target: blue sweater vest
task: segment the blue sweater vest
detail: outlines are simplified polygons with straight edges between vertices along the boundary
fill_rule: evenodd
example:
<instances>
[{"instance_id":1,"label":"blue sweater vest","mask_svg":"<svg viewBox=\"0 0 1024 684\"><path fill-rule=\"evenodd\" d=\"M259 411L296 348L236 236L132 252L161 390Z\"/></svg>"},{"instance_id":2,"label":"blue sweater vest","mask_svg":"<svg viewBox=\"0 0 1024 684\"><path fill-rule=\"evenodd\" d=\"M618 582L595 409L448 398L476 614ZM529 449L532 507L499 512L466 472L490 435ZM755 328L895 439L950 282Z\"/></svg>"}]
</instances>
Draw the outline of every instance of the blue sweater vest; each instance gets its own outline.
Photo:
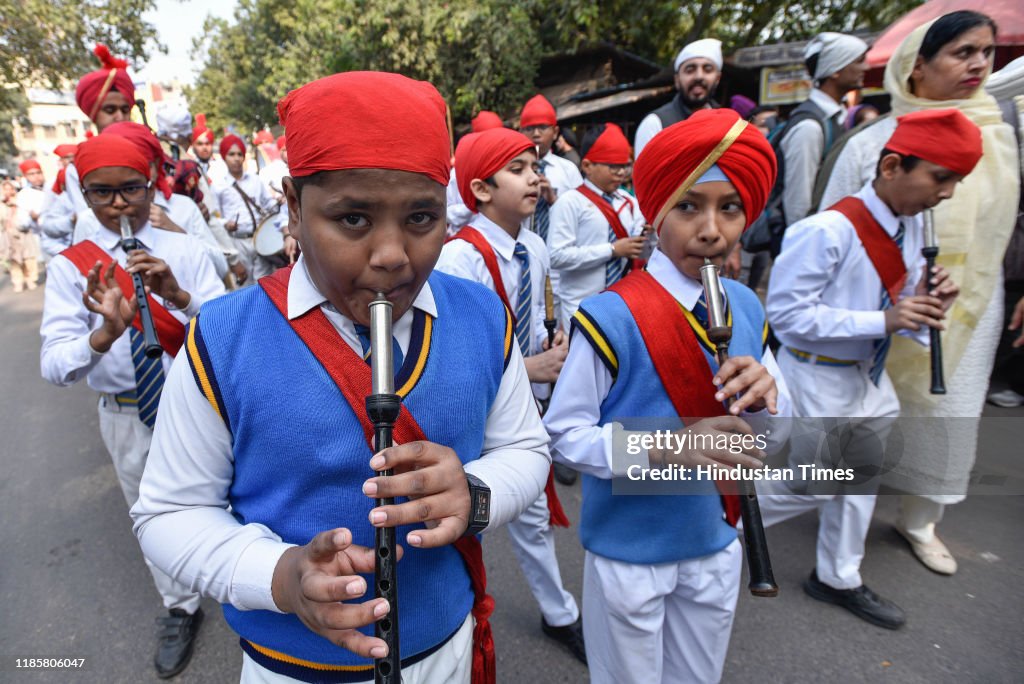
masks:
<instances>
[{"instance_id":1,"label":"blue sweater vest","mask_svg":"<svg viewBox=\"0 0 1024 684\"><path fill-rule=\"evenodd\" d=\"M228 494L232 512L241 524L265 524L286 542L303 545L319 532L338 527L351 529L355 544L374 547L374 529L367 520L374 502L361 492L362 483L373 474L368 464L372 454L358 420L337 386L259 286L205 303L195 326L195 346L211 389L209 393L233 437L234 477ZM494 293L475 283L436 272L428 279L439 311L436 320L420 315L422 335L415 326L403 374L425 362L409 381L412 386L402 400L431 441L451 447L464 463L480 458L487 418L503 376L510 340L506 310ZM456 632L470 612L473 599L468 573L458 552L451 546L423 551L404 544L405 555L398 565L400 635L403 659L428 651ZM268 611L242 611L225 604L225 619L242 638L259 648L246 650L272 669L303 678L304 673L273 667L294 658L309 663L362 668L372 663L334 645L305 627L297 617ZM400 543L413 528L402 526L396 533ZM258 658L271 650L270 663ZM372 635L372 625L362 630Z\"/></svg>"},{"instance_id":2,"label":"blue sweater vest","mask_svg":"<svg viewBox=\"0 0 1024 684\"><path fill-rule=\"evenodd\" d=\"M687 483L694 494L664 495L632 495L613 492L613 481L583 474L583 500L579 532L582 545L588 550L601 556L628 563L657 564L697 558L720 551L737 538L736 530L725 521L720 498L712 481ZM626 421L631 418L666 418L660 429L680 428L679 417L662 384L634 319L622 298L613 292L604 292L584 301L580 307L614 353L617 363L612 386L601 406L600 425ZM729 350L731 356L752 356L760 361L764 346L765 317L759 301L752 291L735 281L723 279L733 318L733 336ZM705 356L713 372L719 368L715 359L705 347Z\"/></svg>"}]
</instances>

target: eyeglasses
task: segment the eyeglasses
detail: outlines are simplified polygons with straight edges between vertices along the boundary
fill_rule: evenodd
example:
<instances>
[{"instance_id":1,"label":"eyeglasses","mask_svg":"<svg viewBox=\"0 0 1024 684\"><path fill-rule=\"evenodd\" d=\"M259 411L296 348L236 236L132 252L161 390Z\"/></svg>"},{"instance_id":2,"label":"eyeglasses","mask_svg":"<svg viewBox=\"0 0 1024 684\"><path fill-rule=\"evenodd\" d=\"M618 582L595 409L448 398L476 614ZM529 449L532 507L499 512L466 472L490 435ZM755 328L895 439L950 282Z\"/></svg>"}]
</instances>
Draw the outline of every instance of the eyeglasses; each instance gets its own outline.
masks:
<instances>
[{"instance_id":1,"label":"eyeglasses","mask_svg":"<svg viewBox=\"0 0 1024 684\"><path fill-rule=\"evenodd\" d=\"M118 187L106 187L84 188L83 192L91 206L106 206L113 203L115 195L119 195L127 204L136 204L147 200L149 190L152 186L152 182L144 184L135 184Z\"/></svg>"},{"instance_id":2,"label":"eyeglasses","mask_svg":"<svg viewBox=\"0 0 1024 684\"><path fill-rule=\"evenodd\" d=\"M632 172L633 164L601 164L607 167L612 174L627 175Z\"/></svg>"},{"instance_id":3,"label":"eyeglasses","mask_svg":"<svg viewBox=\"0 0 1024 684\"><path fill-rule=\"evenodd\" d=\"M521 128L520 130L523 134L530 135L537 133L542 133L554 127L550 125L535 125Z\"/></svg>"}]
</instances>

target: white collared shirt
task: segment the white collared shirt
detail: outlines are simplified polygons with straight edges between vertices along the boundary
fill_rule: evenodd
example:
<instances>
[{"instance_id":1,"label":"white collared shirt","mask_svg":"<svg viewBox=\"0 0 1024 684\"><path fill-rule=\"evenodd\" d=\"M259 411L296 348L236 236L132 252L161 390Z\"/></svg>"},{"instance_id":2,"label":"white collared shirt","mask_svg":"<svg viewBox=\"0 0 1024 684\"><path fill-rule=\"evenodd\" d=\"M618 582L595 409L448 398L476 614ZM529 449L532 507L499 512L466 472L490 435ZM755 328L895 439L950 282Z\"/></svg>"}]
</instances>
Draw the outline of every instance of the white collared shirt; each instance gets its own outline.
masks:
<instances>
[{"instance_id":1,"label":"white collared shirt","mask_svg":"<svg viewBox=\"0 0 1024 684\"><path fill-rule=\"evenodd\" d=\"M612 375L587 340L574 333L570 345L570 350L555 390L555 394L543 421L552 438L551 450L554 458L581 472L605 479L624 476L631 464L648 465L646 449L635 456L614 452L613 443L614 424L599 425L602 405L613 385ZM682 306L691 311L703 291L701 284L683 275L660 249L654 249L646 269ZM765 350L760 362L775 379L778 388L777 417L791 417L791 404L787 387L770 348ZM782 445L788 437L787 421L777 421L768 440L770 451ZM752 421L769 416L765 411L743 414Z\"/></svg>"},{"instance_id":2,"label":"white collared shirt","mask_svg":"<svg viewBox=\"0 0 1024 684\"><path fill-rule=\"evenodd\" d=\"M578 187L583 183L583 177L577 166L572 162L557 155L551 149L540 161L544 167L543 174L556 192L555 205L563 194Z\"/></svg>"},{"instance_id":3,"label":"white collared shirt","mask_svg":"<svg viewBox=\"0 0 1024 684\"><path fill-rule=\"evenodd\" d=\"M147 557L181 582L223 603L229 603L240 609L278 610L272 596L272 575L281 555L289 548L271 529L259 524L240 525L229 512L228 491L233 478L232 436L197 386L184 353L172 367L164 387L156 426L138 501L131 511L137 536ZM550 463L547 436L532 398L521 355L515 348L487 419L481 457L464 468L491 488L491 530L519 516L538 497L546 482ZM291 320L318 305L347 344L361 355L361 347L352 322L330 305L311 280L301 255L290 275L288 294L288 315ZM405 314L394 324L393 333L404 353L408 350L414 307L436 316L436 305L428 282Z\"/></svg>"},{"instance_id":4,"label":"white collared shirt","mask_svg":"<svg viewBox=\"0 0 1024 684\"><path fill-rule=\"evenodd\" d=\"M136 389L136 380L128 333L119 337L105 354L94 352L89 343L91 333L102 326L102 318L86 310L82 300L87 281L72 262L63 256L56 256L47 268L46 292L41 329L42 342L41 367L43 378L58 386L71 385L85 377L89 386L96 391L115 394ZM134 234L146 251L167 262L181 289L190 293L191 301L185 310L179 311L159 296L153 297L183 323L197 312L201 304L224 293L224 286L195 239L190 236L153 229L148 222ZM116 258L123 268L128 257L119 245L120 235L105 228L91 238L97 245ZM165 373L170 369L173 358L165 353L162 358Z\"/></svg>"},{"instance_id":5,"label":"white collared shirt","mask_svg":"<svg viewBox=\"0 0 1024 684\"><path fill-rule=\"evenodd\" d=\"M773 267L768 289L766 309L775 334L783 344L805 352L851 361L862 361L872 359L875 341L886 336L884 312L881 308L882 283L853 226L845 216L835 211L826 211L811 216L787 228L781 252ZM903 255L908 277L902 295L912 295L922 277L925 261L922 255L923 225L921 216L897 217L878 196L870 182L854 196L863 200L869 211L890 236L895 236L900 222L904 224ZM909 336L923 342L928 337L928 328Z\"/></svg>"},{"instance_id":6,"label":"white collared shirt","mask_svg":"<svg viewBox=\"0 0 1024 684\"><path fill-rule=\"evenodd\" d=\"M252 220L260 221L261 210L265 213L276 212L279 206L270 193L268 188L256 174L245 172L237 183L240 188L256 205L251 207L234 187L236 181L231 175L215 185L214 190L217 196L221 215L227 222L237 221L238 227L231 235L235 238L244 238L251 237L256 227Z\"/></svg>"},{"instance_id":7,"label":"white collared shirt","mask_svg":"<svg viewBox=\"0 0 1024 684\"><path fill-rule=\"evenodd\" d=\"M788 223L792 224L805 217L814 210L811 203L816 177L823 159L825 136L821 125L816 119L810 118L796 123L790 131L786 132L779 146L784 156L785 173L782 203ZM838 123L841 131L846 112L845 108L819 89L814 87L808 98L824 112L826 116Z\"/></svg>"},{"instance_id":8,"label":"white collared shirt","mask_svg":"<svg viewBox=\"0 0 1024 684\"><path fill-rule=\"evenodd\" d=\"M591 200L574 188L562 196L551 211L547 245L550 253L551 268L558 274L557 293L562 304L561 310L562 324L565 330L569 330L571 319L582 300L605 289L606 263L612 259L612 244L609 240L610 223ZM645 221L635 200L621 190L616 190L612 204L630 237L642 234ZM583 184L599 195L604 192L587 179Z\"/></svg>"},{"instance_id":9,"label":"white collared shirt","mask_svg":"<svg viewBox=\"0 0 1024 684\"><path fill-rule=\"evenodd\" d=\"M227 272L228 265L223 251L215 239L195 202L184 195L173 194L167 199L161 191L157 190L152 203L164 210L170 220L188 234L198 240L204 253L209 258L218 278L223 279ZM92 238L101 231L106 231L89 207L78 214L75 224L73 244Z\"/></svg>"},{"instance_id":10,"label":"white collared shirt","mask_svg":"<svg viewBox=\"0 0 1024 684\"><path fill-rule=\"evenodd\" d=\"M65 172L65 190L59 194L53 192L51 187L47 189L42 214L38 221L41 231L41 240L43 248L51 255L55 255L71 244L76 214L88 208L81 190L77 170L73 163L67 166Z\"/></svg>"},{"instance_id":11,"label":"white collared shirt","mask_svg":"<svg viewBox=\"0 0 1024 684\"><path fill-rule=\"evenodd\" d=\"M484 236L495 252L507 299L513 310L517 310L519 302L519 286L522 273L522 262L513 255L516 243L523 244L529 255L531 291L531 323L533 332L528 355L540 353L547 333L543 323L546 315L544 298L545 278L549 272L549 259L546 246L538 235L528 230L520 229L518 238L514 239L502 228L482 214L475 214L469 224ZM435 269L446 273L478 282L493 290L495 285L481 254L471 243L460 239L445 243Z\"/></svg>"}]
</instances>

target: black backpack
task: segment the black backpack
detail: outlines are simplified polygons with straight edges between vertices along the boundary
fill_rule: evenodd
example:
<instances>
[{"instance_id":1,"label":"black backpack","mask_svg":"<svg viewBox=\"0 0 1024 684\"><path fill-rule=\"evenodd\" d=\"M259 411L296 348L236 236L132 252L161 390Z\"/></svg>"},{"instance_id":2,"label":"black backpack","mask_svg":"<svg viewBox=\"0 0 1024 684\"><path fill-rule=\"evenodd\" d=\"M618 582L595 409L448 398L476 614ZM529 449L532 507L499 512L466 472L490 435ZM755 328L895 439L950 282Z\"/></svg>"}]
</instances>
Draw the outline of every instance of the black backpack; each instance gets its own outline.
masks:
<instances>
[{"instance_id":1,"label":"black backpack","mask_svg":"<svg viewBox=\"0 0 1024 684\"><path fill-rule=\"evenodd\" d=\"M770 250L773 257L778 255L786 227L791 223L784 214L783 197L785 181L785 162L781 145L787 134L796 124L808 119L816 120L822 128L825 140L822 157L823 161L839 135L823 110L811 101L807 100L794 109L787 121L776 126L767 136L776 155L778 166L777 179L770 193L765 209L761 215L742 236L741 241L744 250L751 252ZM794 221L804 217L794 217Z\"/></svg>"}]
</instances>

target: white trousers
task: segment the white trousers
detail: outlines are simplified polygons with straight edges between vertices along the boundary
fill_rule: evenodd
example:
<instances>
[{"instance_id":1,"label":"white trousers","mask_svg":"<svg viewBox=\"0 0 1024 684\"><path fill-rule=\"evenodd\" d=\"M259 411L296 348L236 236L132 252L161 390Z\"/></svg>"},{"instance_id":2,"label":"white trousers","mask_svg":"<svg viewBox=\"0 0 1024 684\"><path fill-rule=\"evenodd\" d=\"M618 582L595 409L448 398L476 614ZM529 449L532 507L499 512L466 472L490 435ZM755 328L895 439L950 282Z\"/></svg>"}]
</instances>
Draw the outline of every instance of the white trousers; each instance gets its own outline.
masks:
<instances>
[{"instance_id":1,"label":"white trousers","mask_svg":"<svg viewBox=\"0 0 1024 684\"><path fill-rule=\"evenodd\" d=\"M401 671L401 684L470 684L472 665L472 635L475 622L470 614L454 636L443 646L431 655ZM258 664L243 652L243 662L239 684L294 684L297 680L271 671ZM365 682L375 681L371 670Z\"/></svg>"},{"instance_id":2,"label":"white trousers","mask_svg":"<svg viewBox=\"0 0 1024 684\"><path fill-rule=\"evenodd\" d=\"M935 526L942 518L945 509L945 505L924 497L913 495L902 495L901 500L899 523L912 539L923 544L931 542L935 537Z\"/></svg>"},{"instance_id":3,"label":"white trousers","mask_svg":"<svg viewBox=\"0 0 1024 684\"><path fill-rule=\"evenodd\" d=\"M507 525L514 552L530 589L539 606L545 621L552 626L559 627L573 624L579 617L579 609L573 596L564 589L555 550L553 531L550 526L546 494L542 491L540 497L518 518Z\"/></svg>"},{"instance_id":4,"label":"white trousers","mask_svg":"<svg viewBox=\"0 0 1024 684\"><path fill-rule=\"evenodd\" d=\"M742 552L738 539L720 552L704 557L673 563L653 565L622 563L586 551L584 569L583 624L590 675L592 684L671 684L714 683L720 680L728 647L740 585Z\"/></svg>"},{"instance_id":5,"label":"white trousers","mask_svg":"<svg viewBox=\"0 0 1024 684\"><path fill-rule=\"evenodd\" d=\"M801 419L795 422L790 439L789 466L799 473L798 464L859 465L880 460L882 446L899 411L899 403L888 375L884 373L877 388L869 379L866 363L847 367L826 366L800 362L783 348L778 357L780 368L792 395L795 416ZM853 589L863 584L859 570L864 554L865 541L876 502L875 493L856 494L832 493L812 494L800 493L800 483L781 481L756 482L763 521L766 527L811 510L818 510L819 518L816 557L817 576L820 581L836 589ZM842 419L847 417L862 419L854 423ZM807 418L821 418L820 423Z\"/></svg>"},{"instance_id":6,"label":"white trousers","mask_svg":"<svg viewBox=\"0 0 1024 684\"><path fill-rule=\"evenodd\" d=\"M111 457L124 496L130 509L138 499L140 482L143 474L153 433L139 418L137 408L119 406L113 398L100 397L98 411L101 437ZM181 609L191 614L200 607L200 595L174 580L151 563L147 557L145 561L166 609Z\"/></svg>"}]
</instances>

